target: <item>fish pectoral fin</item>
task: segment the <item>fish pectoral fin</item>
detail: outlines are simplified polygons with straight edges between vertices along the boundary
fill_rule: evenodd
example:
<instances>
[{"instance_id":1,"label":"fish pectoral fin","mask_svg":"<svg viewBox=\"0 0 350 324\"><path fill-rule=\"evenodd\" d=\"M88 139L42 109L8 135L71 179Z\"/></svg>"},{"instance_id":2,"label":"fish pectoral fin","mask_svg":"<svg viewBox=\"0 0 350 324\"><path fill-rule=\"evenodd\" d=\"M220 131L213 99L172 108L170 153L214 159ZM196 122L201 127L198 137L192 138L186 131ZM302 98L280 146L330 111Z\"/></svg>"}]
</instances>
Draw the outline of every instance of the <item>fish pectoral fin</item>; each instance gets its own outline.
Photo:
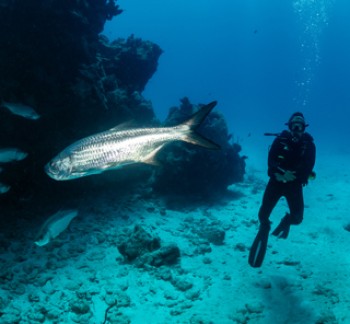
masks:
<instances>
[{"instance_id":1,"label":"fish pectoral fin","mask_svg":"<svg viewBox=\"0 0 350 324\"><path fill-rule=\"evenodd\" d=\"M145 157L141 162L148 164L154 165L155 166L159 166L161 165L157 159L156 158L157 153L166 145L164 144L161 145L152 151L146 156Z\"/></svg>"}]
</instances>

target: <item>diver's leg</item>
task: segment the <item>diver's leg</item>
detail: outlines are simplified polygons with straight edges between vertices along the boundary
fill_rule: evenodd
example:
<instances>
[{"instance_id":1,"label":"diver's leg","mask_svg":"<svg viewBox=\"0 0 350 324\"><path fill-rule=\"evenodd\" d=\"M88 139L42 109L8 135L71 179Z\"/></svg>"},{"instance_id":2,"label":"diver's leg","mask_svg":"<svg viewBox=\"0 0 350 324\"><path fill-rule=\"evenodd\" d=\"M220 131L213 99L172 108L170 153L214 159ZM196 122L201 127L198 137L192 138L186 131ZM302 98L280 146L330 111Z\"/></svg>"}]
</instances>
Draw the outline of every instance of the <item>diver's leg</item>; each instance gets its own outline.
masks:
<instances>
[{"instance_id":1,"label":"diver's leg","mask_svg":"<svg viewBox=\"0 0 350 324\"><path fill-rule=\"evenodd\" d=\"M262 265L266 252L270 228L270 224L269 217L273 209L277 203L281 195L278 184L270 181L267 186L263 197L263 201L259 211L259 217L260 225L259 230L249 252L249 256L248 260L249 264L253 267L259 267Z\"/></svg>"},{"instance_id":2,"label":"diver's leg","mask_svg":"<svg viewBox=\"0 0 350 324\"><path fill-rule=\"evenodd\" d=\"M287 191L286 195L286 199L290 210L290 224L295 225L296 225L300 224L303 220L304 208L303 189L301 184L296 184L294 187Z\"/></svg>"},{"instance_id":3,"label":"diver's leg","mask_svg":"<svg viewBox=\"0 0 350 324\"><path fill-rule=\"evenodd\" d=\"M291 224L298 224L302 223L304 206L302 189L302 185L297 183L291 183L287 188L286 186L285 195L290 211L291 212L286 214L283 218L280 223L272 233L274 235L280 238L286 239L289 234Z\"/></svg>"},{"instance_id":4,"label":"diver's leg","mask_svg":"<svg viewBox=\"0 0 350 324\"><path fill-rule=\"evenodd\" d=\"M262 224L270 224L269 218L271 214L272 211L281 197L282 195L282 191L279 183L270 180L268 183L263 196L262 204L259 210L258 217L261 225Z\"/></svg>"}]
</instances>

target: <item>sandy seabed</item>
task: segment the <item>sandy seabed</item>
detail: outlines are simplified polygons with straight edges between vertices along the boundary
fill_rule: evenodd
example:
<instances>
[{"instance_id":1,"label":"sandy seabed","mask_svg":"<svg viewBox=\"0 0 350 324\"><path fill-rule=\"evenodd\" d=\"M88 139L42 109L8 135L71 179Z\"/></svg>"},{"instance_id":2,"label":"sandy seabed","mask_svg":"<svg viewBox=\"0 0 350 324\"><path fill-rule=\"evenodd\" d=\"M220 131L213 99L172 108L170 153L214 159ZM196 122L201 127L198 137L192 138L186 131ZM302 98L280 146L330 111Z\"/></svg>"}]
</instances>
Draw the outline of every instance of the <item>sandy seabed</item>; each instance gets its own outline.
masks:
<instances>
[{"instance_id":1,"label":"sandy seabed","mask_svg":"<svg viewBox=\"0 0 350 324\"><path fill-rule=\"evenodd\" d=\"M225 203L175 210L166 209L159 201L145 199L141 196L129 197L117 203L110 199L95 202L92 207L79 209L79 215L59 237L44 247L38 247L33 244L35 233L30 229L35 227L24 220L13 233L0 232L0 323L131 323L135 324L152 323L216 323L258 323L294 323L350 323L350 182L349 155L328 155L318 159L317 169L317 179L305 187L305 212L303 224L292 227L287 241L270 236L268 248L263 266L258 269L251 268L247 261L249 249L258 229L257 214L267 179L266 170L248 164L246 180L230 188L232 195ZM132 228L137 224L151 235L160 238L162 244L176 243L182 253L177 265L156 267L148 266L141 267L126 263L116 247L119 235ZM287 210L286 202L282 199L271 216L272 227L276 226ZM225 233L223 244L211 242L203 233L213 228Z\"/></svg>"}]
</instances>

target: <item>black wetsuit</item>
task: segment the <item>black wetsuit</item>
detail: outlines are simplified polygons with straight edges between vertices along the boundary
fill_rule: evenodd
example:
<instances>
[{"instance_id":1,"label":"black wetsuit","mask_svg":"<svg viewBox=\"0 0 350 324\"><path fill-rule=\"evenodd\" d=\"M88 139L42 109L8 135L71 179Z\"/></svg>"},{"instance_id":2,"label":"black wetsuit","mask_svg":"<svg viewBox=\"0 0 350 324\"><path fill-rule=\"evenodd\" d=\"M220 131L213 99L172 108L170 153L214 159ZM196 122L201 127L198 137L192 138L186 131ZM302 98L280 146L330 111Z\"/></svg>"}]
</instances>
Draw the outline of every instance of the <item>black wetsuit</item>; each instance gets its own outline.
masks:
<instances>
[{"instance_id":1,"label":"black wetsuit","mask_svg":"<svg viewBox=\"0 0 350 324\"><path fill-rule=\"evenodd\" d=\"M269 224L269 216L279 200L283 196L286 198L290 211L286 220L290 224L299 224L303 221L304 204L302 187L307 184L308 178L312 171L315 163L316 151L312 136L305 132L299 142L294 142L291 133L285 130L275 139L270 149L268 157L268 174L270 178L264 194L262 204L259 211L259 219L261 224ZM296 180L284 183L276 180L275 173L279 173L284 174L283 170L295 171Z\"/></svg>"}]
</instances>

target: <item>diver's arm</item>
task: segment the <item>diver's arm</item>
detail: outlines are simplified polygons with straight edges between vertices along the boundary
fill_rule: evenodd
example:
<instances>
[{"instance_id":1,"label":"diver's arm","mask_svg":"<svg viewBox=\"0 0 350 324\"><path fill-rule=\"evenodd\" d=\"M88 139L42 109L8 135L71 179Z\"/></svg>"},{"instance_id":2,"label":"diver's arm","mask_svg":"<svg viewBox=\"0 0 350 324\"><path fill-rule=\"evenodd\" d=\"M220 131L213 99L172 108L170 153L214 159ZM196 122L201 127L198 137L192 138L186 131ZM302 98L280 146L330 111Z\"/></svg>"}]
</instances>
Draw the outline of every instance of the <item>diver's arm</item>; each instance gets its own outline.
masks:
<instances>
[{"instance_id":1,"label":"diver's arm","mask_svg":"<svg viewBox=\"0 0 350 324\"><path fill-rule=\"evenodd\" d=\"M308 144L302 160L300 164L296 169L295 173L298 181L299 181L303 184L307 184L309 176L313 170L315 164L316 156L316 149L315 145L313 141L310 141Z\"/></svg>"},{"instance_id":2,"label":"diver's arm","mask_svg":"<svg viewBox=\"0 0 350 324\"><path fill-rule=\"evenodd\" d=\"M316 147L314 143L315 142L310 142L308 146L308 148L305 154L304 162L304 166L302 169L301 175L302 183L306 184L311 173L312 172L315 165L316 157Z\"/></svg>"},{"instance_id":3,"label":"diver's arm","mask_svg":"<svg viewBox=\"0 0 350 324\"><path fill-rule=\"evenodd\" d=\"M281 147L282 143L281 145L280 139L278 136L273 142L269 151L268 158L268 174L269 176L274 178L279 181L277 175L277 179L275 174L280 174L280 175L284 174L285 170L280 166L280 160L278 156L280 155Z\"/></svg>"}]
</instances>

